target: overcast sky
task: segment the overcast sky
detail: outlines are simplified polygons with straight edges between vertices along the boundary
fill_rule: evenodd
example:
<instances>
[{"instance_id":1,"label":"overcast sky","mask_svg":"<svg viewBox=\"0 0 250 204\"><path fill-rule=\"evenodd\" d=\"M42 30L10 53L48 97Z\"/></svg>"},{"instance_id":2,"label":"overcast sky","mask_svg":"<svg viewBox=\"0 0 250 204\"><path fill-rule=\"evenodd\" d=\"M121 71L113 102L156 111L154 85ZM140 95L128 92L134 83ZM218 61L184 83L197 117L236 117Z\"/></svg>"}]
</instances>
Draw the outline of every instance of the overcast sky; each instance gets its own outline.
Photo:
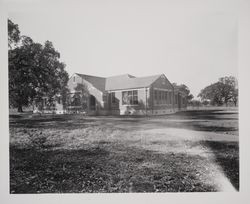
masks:
<instances>
[{"instance_id":1,"label":"overcast sky","mask_svg":"<svg viewBox=\"0 0 250 204\"><path fill-rule=\"evenodd\" d=\"M26 0L27 3L18 4L14 3L9 6L9 17L13 22L18 24L22 35L30 36L34 41L43 43L47 40L53 41L54 46L61 54L61 60L67 64L66 69L70 75L76 72L104 77L128 73L139 77L164 73L171 82L184 83L189 87L192 93L196 96L202 88L216 81L219 77L231 75L237 76L237 5L232 0L173 0L169 1L151 0L141 1L137 0L129 1L110 0L102 1L93 0L89 1L49 1L32 1Z\"/></svg>"}]
</instances>

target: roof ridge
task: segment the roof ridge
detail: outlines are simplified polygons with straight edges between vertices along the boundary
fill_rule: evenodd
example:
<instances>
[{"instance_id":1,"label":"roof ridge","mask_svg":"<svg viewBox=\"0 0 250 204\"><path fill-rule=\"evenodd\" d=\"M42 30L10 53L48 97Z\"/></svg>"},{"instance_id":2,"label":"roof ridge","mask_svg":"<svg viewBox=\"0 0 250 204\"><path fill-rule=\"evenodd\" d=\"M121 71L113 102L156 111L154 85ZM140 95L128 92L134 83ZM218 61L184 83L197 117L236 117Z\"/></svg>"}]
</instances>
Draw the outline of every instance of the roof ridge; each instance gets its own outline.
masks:
<instances>
[{"instance_id":1,"label":"roof ridge","mask_svg":"<svg viewBox=\"0 0 250 204\"><path fill-rule=\"evenodd\" d=\"M107 77L106 78L120 77L124 76L128 76L130 78L138 78L130 74L126 73L126 74L115 75Z\"/></svg>"},{"instance_id":2,"label":"roof ridge","mask_svg":"<svg viewBox=\"0 0 250 204\"><path fill-rule=\"evenodd\" d=\"M91 75L84 74L76 73L74 73L80 76L84 76L93 77L105 79L108 77L103 77Z\"/></svg>"},{"instance_id":3,"label":"roof ridge","mask_svg":"<svg viewBox=\"0 0 250 204\"><path fill-rule=\"evenodd\" d=\"M155 75L151 75L138 77L136 78L142 78L151 77L155 77L163 75L164 74L157 74Z\"/></svg>"}]
</instances>

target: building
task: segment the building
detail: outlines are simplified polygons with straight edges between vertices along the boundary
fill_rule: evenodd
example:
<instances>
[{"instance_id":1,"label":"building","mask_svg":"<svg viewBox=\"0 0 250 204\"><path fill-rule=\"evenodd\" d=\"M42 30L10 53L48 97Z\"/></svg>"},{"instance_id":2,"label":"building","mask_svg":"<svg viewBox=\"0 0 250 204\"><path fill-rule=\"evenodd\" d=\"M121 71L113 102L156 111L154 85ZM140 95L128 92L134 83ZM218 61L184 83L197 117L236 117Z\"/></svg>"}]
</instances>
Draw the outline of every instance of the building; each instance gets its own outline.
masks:
<instances>
[{"instance_id":1,"label":"building","mask_svg":"<svg viewBox=\"0 0 250 204\"><path fill-rule=\"evenodd\" d=\"M176 112L180 110L186 109L187 105L186 94L178 90L178 87L173 86L164 74L144 77L136 77L128 74L109 77L106 78L75 73L70 78L68 82L68 87L70 91L69 101L66 110L56 110L57 113L78 113L82 112L91 115L162 115ZM55 107L59 107L56 104Z\"/></svg>"}]
</instances>

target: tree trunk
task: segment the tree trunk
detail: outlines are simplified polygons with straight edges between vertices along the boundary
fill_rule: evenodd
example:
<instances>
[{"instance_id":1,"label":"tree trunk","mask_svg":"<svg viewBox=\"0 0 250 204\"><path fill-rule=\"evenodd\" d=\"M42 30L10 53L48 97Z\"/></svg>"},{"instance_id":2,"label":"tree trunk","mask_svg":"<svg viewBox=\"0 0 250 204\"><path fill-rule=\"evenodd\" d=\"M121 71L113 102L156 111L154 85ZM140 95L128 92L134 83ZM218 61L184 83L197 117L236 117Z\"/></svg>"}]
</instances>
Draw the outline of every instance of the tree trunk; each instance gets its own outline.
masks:
<instances>
[{"instance_id":1,"label":"tree trunk","mask_svg":"<svg viewBox=\"0 0 250 204\"><path fill-rule=\"evenodd\" d=\"M227 108L228 106L228 101L229 100L225 99L225 104Z\"/></svg>"},{"instance_id":2,"label":"tree trunk","mask_svg":"<svg viewBox=\"0 0 250 204\"><path fill-rule=\"evenodd\" d=\"M23 112L22 105L19 105L18 108L18 112Z\"/></svg>"},{"instance_id":3,"label":"tree trunk","mask_svg":"<svg viewBox=\"0 0 250 204\"><path fill-rule=\"evenodd\" d=\"M237 100L235 100L234 102L235 108L237 105Z\"/></svg>"}]
</instances>

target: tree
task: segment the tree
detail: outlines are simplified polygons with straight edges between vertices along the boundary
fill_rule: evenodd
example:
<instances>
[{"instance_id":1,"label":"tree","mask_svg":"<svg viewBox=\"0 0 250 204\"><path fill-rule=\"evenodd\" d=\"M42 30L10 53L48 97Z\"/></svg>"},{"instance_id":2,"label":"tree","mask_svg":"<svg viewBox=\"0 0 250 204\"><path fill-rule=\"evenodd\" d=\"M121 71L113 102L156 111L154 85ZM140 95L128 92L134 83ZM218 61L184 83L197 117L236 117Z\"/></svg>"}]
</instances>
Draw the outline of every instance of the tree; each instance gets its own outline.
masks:
<instances>
[{"instance_id":1,"label":"tree","mask_svg":"<svg viewBox=\"0 0 250 204\"><path fill-rule=\"evenodd\" d=\"M200 97L202 101L207 100L209 100L212 105L221 105L225 104L228 105L228 102L231 101L236 101L235 104L237 103L238 92L237 87L237 80L235 77L229 76L231 77L223 77L219 79L219 81L208 86L201 90L201 91L198 96L199 97Z\"/></svg>"},{"instance_id":2,"label":"tree","mask_svg":"<svg viewBox=\"0 0 250 204\"><path fill-rule=\"evenodd\" d=\"M65 64L59 61L60 56L59 52L54 49L52 42L46 41L44 45L39 44L41 43L36 43L29 37L25 36L21 36L19 41L19 45L14 48L10 47L9 52L9 100L12 107L18 108L18 112L22 112L22 107L27 106L31 104L35 101L41 101L41 98L45 96L49 98L49 102L52 102L54 97L59 94L64 96L68 90L66 89L68 78L68 74L65 70ZM9 40L13 37L9 36Z\"/></svg>"},{"instance_id":3,"label":"tree","mask_svg":"<svg viewBox=\"0 0 250 204\"><path fill-rule=\"evenodd\" d=\"M221 90L220 91L221 84L220 82L216 82L216 83L210 85L201 90L201 91L198 96L199 97L200 97L202 101L207 100L209 100L211 105L223 105L223 101L222 97Z\"/></svg>"},{"instance_id":4,"label":"tree","mask_svg":"<svg viewBox=\"0 0 250 204\"><path fill-rule=\"evenodd\" d=\"M201 106L201 102L198 100L193 99L193 100L190 101L189 104L194 107L200 107Z\"/></svg>"},{"instance_id":5,"label":"tree","mask_svg":"<svg viewBox=\"0 0 250 204\"><path fill-rule=\"evenodd\" d=\"M190 102L193 98L194 97L190 92L189 88L184 84L178 85L175 83L173 83L173 86L180 91L185 93L187 97L186 98L188 103L190 103Z\"/></svg>"},{"instance_id":6,"label":"tree","mask_svg":"<svg viewBox=\"0 0 250 204\"><path fill-rule=\"evenodd\" d=\"M227 77L227 76L219 79L219 82L221 82L221 93L225 104L227 105L229 101L236 101L235 106L237 102L238 93L237 84L237 79L235 77L231 76Z\"/></svg>"},{"instance_id":7,"label":"tree","mask_svg":"<svg viewBox=\"0 0 250 204\"><path fill-rule=\"evenodd\" d=\"M31 102L35 96L35 88L37 85L34 80L36 79L35 76L34 64L35 64L34 60L35 56L34 56L36 52L32 52L36 47L31 39L27 37L23 37L22 42L23 46L14 48L9 50L9 97L10 105L13 107L17 107L19 112L22 112L22 106L28 106Z\"/></svg>"},{"instance_id":8,"label":"tree","mask_svg":"<svg viewBox=\"0 0 250 204\"><path fill-rule=\"evenodd\" d=\"M8 20L8 45L9 49L10 49L17 44L20 40L20 33L18 25L13 23L9 18Z\"/></svg>"},{"instance_id":9,"label":"tree","mask_svg":"<svg viewBox=\"0 0 250 204\"><path fill-rule=\"evenodd\" d=\"M237 106L238 100L238 88L235 88L235 89L232 94L232 100L235 106Z\"/></svg>"},{"instance_id":10,"label":"tree","mask_svg":"<svg viewBox=\"0 0 250 204\"><path fill-rule=\"evenodd\" d=\"M88 101L89 93L87 86L83 84L77 84L77 86L75 88L76 93L79 100L79 102L83 109L87 109L88 105Z\"/></svg>"}]
</instances>

